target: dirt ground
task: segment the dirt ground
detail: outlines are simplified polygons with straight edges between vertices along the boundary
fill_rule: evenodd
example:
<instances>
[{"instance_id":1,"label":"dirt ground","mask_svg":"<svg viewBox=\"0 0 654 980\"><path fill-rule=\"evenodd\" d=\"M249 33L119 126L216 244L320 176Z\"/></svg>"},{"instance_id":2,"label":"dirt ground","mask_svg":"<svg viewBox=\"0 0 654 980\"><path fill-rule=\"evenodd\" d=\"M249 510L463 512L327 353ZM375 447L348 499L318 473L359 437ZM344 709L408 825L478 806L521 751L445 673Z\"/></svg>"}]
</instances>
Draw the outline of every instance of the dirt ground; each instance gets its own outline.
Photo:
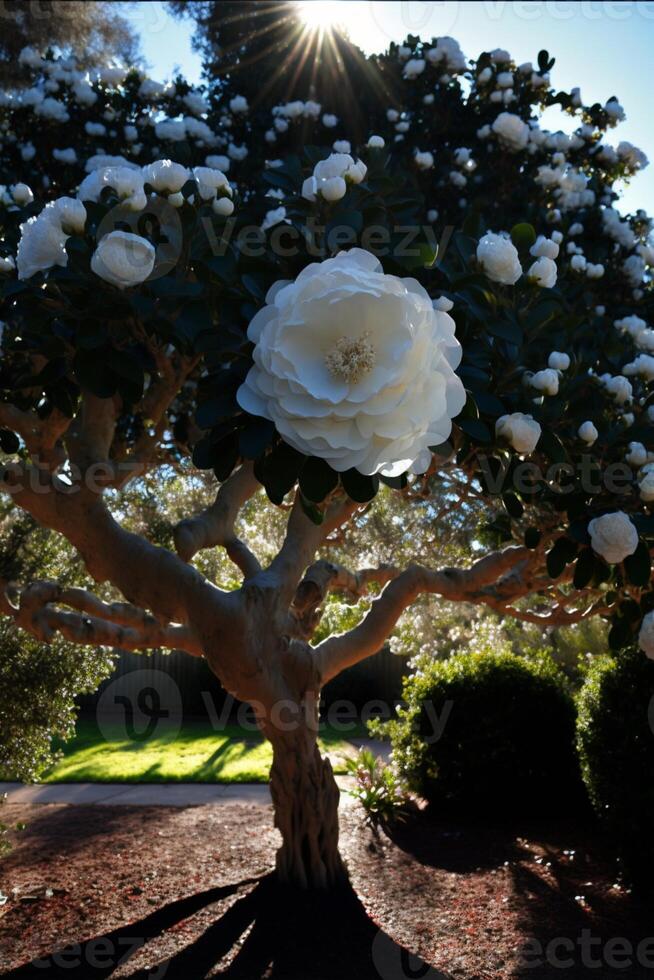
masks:
<instances>
[{"instance_id":1,"label":"dirt ground","mask_svg":"<svg viewBox=\"0 0 654 980\"><path fill-rule=\"evenodd\" d=\"M11 898L0 910L0 976L19 978L60 977L75 980L112 976L144 980L194 980L216 976L294 980L435 980L442 977L481 980L505 978L654 977L654 925L654 917L636 905L601 852L601 843L592 830L573 826L490 829L446 827L417 812L389 833L373 831L353 804L342 813L342 844L353 885L330 899L305 897L299 901L276 885L270 871L278 840L269 806L226 803L192 808L41 805L7 805L3 816L9 822L25 821L28 829L15 836L15 849L0 864L0 888Z\"/></svg>"}]
</instances>

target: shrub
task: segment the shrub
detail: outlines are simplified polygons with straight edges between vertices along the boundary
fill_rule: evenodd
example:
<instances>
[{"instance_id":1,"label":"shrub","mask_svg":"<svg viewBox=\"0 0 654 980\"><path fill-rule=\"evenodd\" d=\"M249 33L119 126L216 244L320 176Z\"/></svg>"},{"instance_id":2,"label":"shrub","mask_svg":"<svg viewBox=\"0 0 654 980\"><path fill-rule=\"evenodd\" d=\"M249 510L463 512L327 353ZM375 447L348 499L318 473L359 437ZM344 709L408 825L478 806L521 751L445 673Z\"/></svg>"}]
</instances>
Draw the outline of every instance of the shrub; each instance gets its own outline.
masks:
<instances>
[{"instance_id":1,"label":"shrub","mask_svg":"<svg viewBox=\"0 0 654 980\"><path fill-rule=\"evenodd\" d=\"M394 761L412 789L425 798L443 814L485 819L510 815L539 815L578 807L583 799L583 790L574 749L575 705L564 677L550 659L543 656L531 661L507 652L493 653L457 654L442 662L421 657L416 663L417 670L404 683L405 705L398 709L398 719L375 727L376 732L391 735Z\"/></svg>"},{"instance_id":2,"label":"shrub","mask_svg":"<svg viewBox=\"0 0 654 980\"><path fill-rule=\"evenodd\" d=\"M617 657L602 657L592 665L578 699L577 742L583 777L592 803L612 839L627 877L641 890L654 891L654 843L651 835L654 817L654 663L635 648L621 652Z\"/></svg>"}]
</instances>

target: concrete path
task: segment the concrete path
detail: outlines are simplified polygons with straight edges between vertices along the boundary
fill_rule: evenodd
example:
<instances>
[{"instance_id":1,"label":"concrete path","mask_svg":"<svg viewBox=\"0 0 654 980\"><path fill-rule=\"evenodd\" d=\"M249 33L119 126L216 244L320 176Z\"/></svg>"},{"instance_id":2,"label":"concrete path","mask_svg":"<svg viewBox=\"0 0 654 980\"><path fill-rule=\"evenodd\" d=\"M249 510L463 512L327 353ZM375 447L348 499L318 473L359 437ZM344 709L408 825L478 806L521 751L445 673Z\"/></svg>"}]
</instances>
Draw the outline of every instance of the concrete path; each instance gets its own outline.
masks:
<instances>
[{"instance_id":1,"label":"concrete path","mask_svg":"<svg viewBox=\"0 0 654 980\"><path fill-rule=\"evenodd\" d=\"M239 802L267 804L271 802L269 787L264 784L235 784L227 785L203 784L144 784L58 783L35 785L27 785L19 783L0 783L0 795L6 793L8 803L96 805L166 806L180 807L228 802Z\"/></svg>"},{"instance_id":2,"label":"concrete path","mask_svg":"<svg viewBox=\"0 0 654 980\"><path fill-rule=\"evenodd\" d=\"M231 784L227 785L192 783L148 784L100 783L54 783L33 785L14 782L0 782L0 796L7 794L8 803L91 805L165 806L181 807L232 802L270 804L272 800L268 784ZM376 754L387 760L390 755L390 745L366 737L352 742L357 748L361 746L373 749ZM343 791L352 785L353 779L347 776L337 776L336 780ZM352 799L347 793L341 793L341 806Z\"/></svg>"},{"instance_id":3,"label":"concrete path","mask_svg":"<svg viewBox=\"0 0 654 980\"><path fill-rule=\"evenodd\" d=\"M182 783L168 784L130 784L66 783L31 785L13 782L0 782L0 796L7 793L7 803L38 804L155 806L183 807L234 802L240 803L271 804L270 790L268 784L236 784L226 785ZM338 776L336 780L343 791L354 782L351 777ZM347 793L341 793L341 805L347 805L352 799Z\"/></svg>"}]
</instances>

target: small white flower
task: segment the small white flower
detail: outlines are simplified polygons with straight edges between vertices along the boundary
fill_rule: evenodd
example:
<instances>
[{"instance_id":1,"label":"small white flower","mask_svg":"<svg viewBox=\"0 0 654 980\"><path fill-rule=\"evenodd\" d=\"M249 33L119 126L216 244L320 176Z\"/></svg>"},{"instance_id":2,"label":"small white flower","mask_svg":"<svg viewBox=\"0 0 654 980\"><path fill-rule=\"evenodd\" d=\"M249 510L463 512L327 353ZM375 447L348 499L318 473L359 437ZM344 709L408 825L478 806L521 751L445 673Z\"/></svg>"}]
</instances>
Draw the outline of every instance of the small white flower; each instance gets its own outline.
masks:
<instances>
[{"instance_id":1,"label":"small white flower","mask_svg":"<svg viewBox=\"0 0 654 980\"><path fill-rule=\"evenodd\" d=\"M595 443L599 435L598 431L592 421L588 420L581 424L577 433L578 437L589 446Z\"/></svg>"},{"instance_id":2,"label":"small white flower","mask_svg":"<svg viewBox=\"0 0 654 980\"><path fill-rule=\"evenodd\" d=\"M649 460L649 455L645 446L639 442L629 442L628 451L625 455L625 460L628 464L637 468L645 465Z\"/></svg>"},{"instance_id":3,"label":"small white flower","mask_svg":"<svg viewBox=\"0 0 654 980\"><path fill-rule=\"evenodd\" d=\"M91 270L98 276L122 289L144 282L150 275L154 267L156 253L151 243L142 237L123 231L114 231L102 237L91 259Z\"/></svg>"},{"instance_id":4,"label":"small white flower","mask_svg":"<svg viewBox=\"0 0 654 980\"><path fill-rule=\"evenodd\" d=\"M509 442L516 451L521 454L530 454L535 448L540 438L542 431L540 424L530 415L518 412L498 418L495 425L496 436Z\"/></svg>"},{"instance_id":5,"label":"small white flower","mask_svg":"<svg viewBox=\"0 0 654 980\"><path fill-rule=\"evenodd\" d=\"M548 366L556 370L565 371L570 367L570 358L568 354L562 352L554 351L549 355L548 362Z\"/></svg>"},{"instance_id":6,"label":"small white flower","mask_svg":"<svg viewBox=\"0 0 654 980\"><path fill-rule=\"evenodd\" d=\"M322 119L323 125L327 128L334 128L338 123L338 117L333 114L323 114Z\"/></svg>"},{"instance_id":7,"label":"small white flower","mask_svg":"<svg viewBox=\"0 0 654 980\"><path fill-rule=\"evenodd\" d=\"M557 395L559 388L559 379L558 372L551 368L547 368L533 374L529 379L529 383L533 388L550 396Z\"/></svg>"},{"instance_id":8,"label":"small white flower","mask_svg":"<svg viewBox=\"0 0 654 980\"><path fill-rule=\"evenodd\" d=\"M522 274L522 270L517 250L509 239L495 233L487 233L479 242L476 253L479 263L490 280L507 285L514 285Z\"/></svg>"},{"instance_id":9,"label":"small white flower","mask_svg":"<svg viewBox=\"0 0 654 980\"><path fill-rule=\"evenodd\" d=\"M172 193L177 193L191 177L190 172L187 168L170 160L159 160L142 168L144 182L149 184L158 192L166 191Z\"/></svg>"},{"instance_id":10,"label":"small white flower","mask_svg":"<svg viewBox=\"0 0 654 980\"><path fill-rule=\"evenodd\" d=\"M370 149L382 149L385 145L385 140L379 135L371 135L368 140L366 145Z\"/></svg>"},{"instance_id":11,"label":"small white flower","mask_svg":"<svg viewBox=\"0 0 654 980\"><path fill-rule=\"evenodd\" d=\"M226 174L229 170L231 165L231 161L229 157L224 155L210 155L205 158L205 163L206 167L224 172Z\"/></svg>"},{"instance_id":12,"label":"small white flower","mask_svg":"<svg viewBox=\"0 0 654 980\"><path fill-rule=\"evenodd\" d=\"M431 169L434 165L434 158L432 153L428 151L422 152L416 149L414 153L414 160L419 169L424 170Z\"/></svg>"},{"instance_id":13,"label":"small white flower","mask_svg":"<svg viewBox=\"0 0 654 980\"><path fill-rule=\"evenodd\" d=\"M649 659L654 659L654 611L650 611L644 616L642 621L638 639L639 645Z\"/></svg>"},{"instance_id":14,"label":"small white flower","mask_svg":"<svg viewBox=\"0 0 654 980\"><path fill-rule=\"evenodd\" d=\"M218 216L229 217L234 211L234 205L231 199L227 197L222 197L220 198L215 198L212 202L212 209Z\"/></svg>"},{"instance_id":15,"label":"small white flower","mask_svg":"<svg viewBox=\"0 0 654 980\"><path fill-rule=\"evenodd\" d=\"M539 235L536 241L530 248L530 254L535 257L545 257L554 260L558 257L559 251L559 244L553 238L549 239L543 235Z\"/></svg>"},{"instance_id":16,"label":"small white flower","mask_svg":"<svg viewBox=\"0 0 654 980\"><path fill-rule=\"evenodd\" d=\"M11 272L16 268L14 259L10 256L0 256L0 273L7 273Z\"/></svg>"},{"instance_id":17,"label":"small white flower","mask_svg":"<svg viewBox=\"0 0 654 980\"><path fill-rule=\"evenodd\" d=\"M414 79L424 72L426 65L426 61L423 59L411 59L405 63L403 75L405 79Z\"/></svg>"},{"instance_id":18,"label":"small white flower","mask_svg":"<svg viewBox=\"0 0 654 980\"><path fill-rule=\"evenodd\" d=\"M34 196L30 187L24 183L18 183L11 187L11 193L15 203L20 206L24 206L33 202Z\"/></svg>"},{"instance_id":19,"label":"small white flower","mask_svg":"<svg viewBox=\"0 0 654 980\"><path fill-rule=\"evenodd\" d=\"M229 101L229 108L232 113L240 114L248 112L249 106L247 98L241 95L236 95Z\"/></svg>"},{"instance_id":20,"label":"small white flower","mask_svg":"<svg viewBox=\"0 0 654 980\"><path fill-rule=\"evenodd\" d=\"M87 135L94 136L102 136L106 134L106 127L101 123L96 123L89 121L85 125L85 131Z\"/></svg>"},{"instance_id":21,"label":"small white flower","mask_svg":"<svg viewBox=\"0 0 654 980\"><path fill-rule=\"evenodd\" d=\"M556 284L557 278L557 269L556 264L552 259L545 256L541 256L532 264L527 273L528 278L534 280L537 284L543 288L551 288Z\"/></svg>"},{"instance_id":22,"label":"small white flower","mask_svg":"<svg viewBox=\"0 0 654 980\"><path fill-rule=\"evenodd\" d=\"M614 377L608 377L605 382L605 386L607 391L615 400L617 404L622 405L632 400L633 392L632 386L626 377L619 375Z\"/></svg>"},{"instance_id":23,"label":"small white flower","mask_svg":"<svg viewBox=\"0 0 654 980\"><path fill-rule=\"evenodd\" d=\"M77 154L74 148L70 147L71 148L59 149L53 149L53 158L58 162L71 165L77 162Z\"/></svg>"},{"instance_id":24,"label":"small white flower","mask_svg":"<svg viewBox=\"0 0 654 980\"><path fill-rule=\"evenodd\" d=\"M218 191L231 195L232 191L228 179L222 171L207 167L195 167L193 170L193 176L198 187L199 196L204 200L211 200L216 197Z\"/></svg>"},{"instance_id":25,"label":"small white flower","mask_svg":"<svg viewBox=\"0 0 654 980\"><path fill-rule=\"evenodd\" d=\"M94 171L87 176L81 184L77 195L79 200L99 201L102 191L107 187L111 187L128 208L135 211L143 210L148 202L145 194L143 176L139 169L121 166L122 167L105 167Z\"/></svg>"},{"instance_id":26,"label":"small white flower","mask_svg":"<svg viewBox=\"0 0 654 980\"><path fill-rule=\"evenodd\" d=\"M517 152L525 148L529 140L529 126L518 115L506 112L501 112L494 121L491 128L498 138L503 147L511 152Z\"/></svg>"},{"instance_id":27,"label":"small white flower","mask_svg":"<svg viewBox=\"0 0 654 980\"><path fill-rule=\"evenodd\" d=\"M320 191L323 197L326 201L333 202L343 198L347 190L347 186L343 177L337 176L323 180L320 187Z\"/></svg>"},{"instance_id":28,"label":"small white flower","mask_svg":"<svg viewBox=\"0 0 654 980\"><path fill-rule=\"evenodd\" d=\"M584 272L586 268L587 262L585 256L578 254L573 255L570 261L570 267L573 271L580 272Z\"/></svg>"},{"instance_id":29,"label":"small white flower","mask_svg":"<svg viewBox=\"0 0 654 980\"><path fill-rule=\"evenodd\" d=\"M636 357L633 361L627 364L623 368L623 372L625 376L638 376L650 381L654 380L654 357L648 354L642 353Z\"/></svg>"},{"instance_id":30,"label":"small white flower","mask_svg":"<svg viewBox=\"0 0 654 980\"><path fill-rule=\"evenodd\" d=\"M338 140L333 143L333 147L334 152L341 153L345 153L349 154L351 151L351 143L347 140Z\"/></svg>"},{"instance_id":31,"label":"small white flower","mask_svg":"<svg viewBox=\"0 0 654 980\"><path fill-rule=\"evenodd\" d=\"M617 564L636 551L638 544L638 531L627 514L619 511L601 516L590 521L588 525L588 530L591 537L591 546L593 550L611 564Z\"/></svg>"},{"instance_id":32,"label":"small white flower","mask_svg":"<svg viewBox=\"0 0 654 980\"><path fill-rule=\"evenodd\" d=\"M654 501L654 469L646 466L644 470L639 476L639 493L642 500L647 503Z\"/></svg>"},{"instance_id":33,"label":"small white flower","mask_svg":"<svg viewBox=\"0 0 654 980\"><path fill-rule=\"evenodd\" d=\"M267 211L261 226L261 230L265 231L283 222L286 218L286 208L282 206L278 208Z\"/></svg>"}]
</instances>

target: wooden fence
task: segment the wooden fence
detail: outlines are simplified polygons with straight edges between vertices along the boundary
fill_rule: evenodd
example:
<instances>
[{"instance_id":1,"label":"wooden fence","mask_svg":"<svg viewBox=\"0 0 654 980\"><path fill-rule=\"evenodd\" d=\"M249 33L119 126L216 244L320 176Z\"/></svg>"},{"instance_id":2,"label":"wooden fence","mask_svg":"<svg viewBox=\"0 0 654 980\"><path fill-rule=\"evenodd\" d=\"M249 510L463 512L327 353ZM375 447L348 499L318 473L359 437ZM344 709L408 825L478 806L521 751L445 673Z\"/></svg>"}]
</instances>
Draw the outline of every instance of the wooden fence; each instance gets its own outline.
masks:
<instances>
[{"instance_id":1,"label":"wooden fence","mask_svg":"<svg viewBox=\"0 0 654 980\"><path fill-rule=\"evenodd\" d=\"M191 657L181 652L163 653L157 652L149 656L121 651L114 674L93 694L80 697L80 707L83 714L95 713L100 699L109 686L120 678L120 695L135 704L143 687L143 671L151 672L152 677L160 676L155 672L162 672L173 682L180 695L184 718L206 718L209 712L223 713L228 696L203 659ZM327 685L323 697L325 709L338 705L344 701L354 705L359 714L367 705L369 711L372 702L378 702L376 712L380 714L384 705L388 713L401 697L403 676L408 672L406 659L393 655L387 647L378 654L346 670ZM107 697L103 702L103 710L107 709ZM232 707L236 713L238 703Z\"/></svg>"}]
</instances>

